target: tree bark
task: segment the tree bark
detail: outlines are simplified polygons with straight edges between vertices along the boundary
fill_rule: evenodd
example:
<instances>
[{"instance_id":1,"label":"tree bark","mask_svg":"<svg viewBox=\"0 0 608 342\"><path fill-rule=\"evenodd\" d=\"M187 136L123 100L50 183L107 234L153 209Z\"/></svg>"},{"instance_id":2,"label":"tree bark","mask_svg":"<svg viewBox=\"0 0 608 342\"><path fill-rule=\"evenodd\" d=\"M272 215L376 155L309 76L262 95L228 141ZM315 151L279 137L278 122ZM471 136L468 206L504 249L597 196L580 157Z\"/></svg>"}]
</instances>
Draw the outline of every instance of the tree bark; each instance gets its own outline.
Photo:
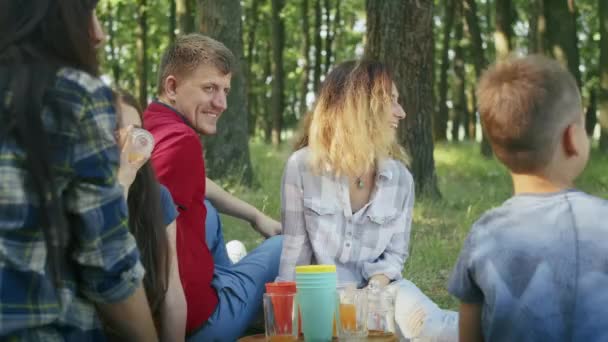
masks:
<instances>
[{"instance_id":1,"label":"tree bark","mask_svg":"<svg viewBox=\"0 0 608 342\"><path fill-rule=\"evenodd\" d=\"M259 21L259 0L251 0L251 6L246 23L248 23L247 42L247 51L246 58L247 62L246 67L247 70L246 75L246 87L247 91L249 119L248 125L249 135L251 136L255 135L256 123L258 115L261 112L257 110L257 101L255 89L252 82L253 77L253 73L252 69L253 67L255 54L257 53L255 48L256 44L256 34Z\"/></svg>"},{"instance_id":2,"label":"tree bark","mask_svg":"<svg viewBox=\"0 0 608 342\"><path fill-rule=\"evenodd\" d=\"M608 153L608 3L604 0L598 0L599 6L599 18L600 26L599 30L600 34L600 60L599 64L600 82L600 86L598 95L599 109L599 122L601 131L600 136L599 149L605 153Z\"/></svg>"},{"instance_id":3,"label":"tree bark","mask_svg":"<svg viewBox=\"0 0 608 342\"><path fill-rule=\"evenodd\" d=\"M323 70L325 74L328 73L332 63L332 48L336 25L332 23L331 13L332 11L332 0L324 0L325 14L325 24L326 28L325 45L325 62Z\"/></svg>"},{"instance_id":4,"label":"tree bark","mask_svg":"<svg viewBox=\"0 0 608 342\"><path fill-rule=\"evenodd\" d=\"M302 15L302 22L301 20L302 28L303 40L302 53L304 60L300 94L299 103L299 115L303 117L307 110L307 95L309 90L310 72L310 28L308 12L309 13L309 4L308 0L301 0L301 6L300 10Z\"/></svg>"},{"instance_id":5,"label":"tree bark","mask_svg":"<svg viewBox=\"0 0 608 342\"><path fill-rule=\"evenodd\" d=\"M201 32L225 44L234 54L237 65L235 73L232 75L231 90L228 97L228 107L218 124L218 133L212 137L205 137L205 154L207 174L211 178L218 178L228 175L234 176L248 186L252 183L253 175L248 146L248 120L245 72L244 65L242 34L241 9L240 0L199 0ZM232 18L239 18L239 20L232 20Z\"/></svg>"},{"instance_id":6,"label":"tree bark","mask_svg":"<svg viewBox=\"0 0 608 342\"><path fill-rule=\"evenodd\" d=\"M449 110L447 105L448 85L448 73L450 65L449 60L449 54L452 28L454 19L454 12L455 2L461 0L443 0L445 10L444 17L443 34L441 58L439 88L439 103L438 110L435 115L433 127L435 141L439 142L447 140L447 123L449 114Z\"/></svg>"},{"instance_id":7,"label":"tree bark","mask_svg":"<svg viewBox=\"0 0 608 342\"><path fill-rule=\"evenodd\" d=\"M147 34L148 30L147 19L147 10L148 12L147 0L138 0L137 13L137 19L138 25L136 43L136 58L137 64L138 86L138 100L143 109L148 105L148 95L147 91L148 83L148 78L147 76L148 68L147 47L148 43Z\"/></svg>"},{"instance_id":8,"label":"tree bark","mask_svg":"<svg viewBox=\"0 0 608 342\"><path fill-rule=\"evenodd\" d=\"M546 23L544 12L544 0L530 0L529 5L530 18L529 21L529 53L544 53L545 49L545 45Z\"/></svg>"},{"instance_id":9,"label":"tree bark","mask_svg":"<svg viewBox=\"0 0 608 342\"><path fill-rule=\"evenodd\" d=\"M111 62L111 67L113 78L114 83L117 88L119 86L120 78L120 63L116 53L117 49L116 44L116 34L115 23L118 22L120 10L113 7L112 2L107 2L107 12L109 13L106 27L106 31L109 37L108 42L109 48L110 50L109 55ZM120 8L120 3L118 5Z\"/></svg>"},{"instance_id":10,"label":"tree bark","mask_svg":"<svg viewBox=\"0 0 608 342\"><path fill-rule=\"evenodd\" d=\"M272 142L275 146L281 144L281 136L283 116L283 111L285 106L284 85L283 53L285 41L285 26L284 21L281 16L281 13L285 4L285 0L272 0L272 16L271 20L272 34L272 85L271 106L273 126L272 137Z\"/></svg>"},{"instance_id":11,"label":"tree bark","mask_svg":"<svg viewBox=\"0 0 608 342\"><path fill-rule=\"evenodd\" d=\"M400 127L398 133L399 139L412 158L410 169L414 175L417 193L424 197L426 196L434 198L440 197L436 176L433 153L432 125L431 120L434 107L433 102L433 52L434 48L433 29L433 0L384 0L384 1L366 1L367 23L367 44L365 48L365 55L388 64L393 71L395 83L400 94L400 100L407 114L405 121Z\"/></svg>"},{"instance_id":12,"label":"tree bark","mask_svg":"<svg viewBox=\"0 0 608 342\"><path fill-rule=\"evenodd\" d=\"M581 74L579 69L580 61L576 32L576 10L574 7L574 3L568 0L545 0L544 7L544 12L547 26L546 37L548 54L552 56L571 72L575 78L579 87L581 87Z\"/></svg>"},{"instance_id":13,"label":"tree bark","mask_svg":"<svg viewBox=\"0 0 608 342\"><path fill-rule=\"evenodd\" d=\"M177 25L177 7L176 0L170 0L170 10L169 23L169 27L168 27L170 43L172 43L175 41Z\"/></svg>"},{"instance_id":14,"label":"tree bark","mask_svg":"<svg viewBox=\"0 0 608 342\"><path fill-rule=\"evenodd\" d=\"M193 32L195 29L195 19L196 7L191 0L175 0L176 8L177 34L185 34Z\"/></svg>"},{"instance_id":15,"label":"tree bark","mask_svg":"<svg viewBox=\"0 0 608 342\"><path fill-rule=\"evenodd\" d=\"M454 142L459 142L460 125L464 125L465 137L468 137L467 129L468 123L468 115L466 89L466 79L464 54L462 46L463 34L463 20L462 1L458 1L454 9L455 27L455 39L453 68L454 70L454 90L453 88L454 107L452 125L452 138Z\"/></svg>"},{"instance_id":16,"label":"tree bark","mask_svg":"<svg viewBox=\"0 0 608 342\"><path fill-rule=\"evenodd\" d=\"M475 0L465 0L464 7L463 8L468 31L471 41L471 45L474 62L474 67L476 77L478 80L487 65L487 60L484 51L481 30L479 23L477 11L477 5ZM489 158L493 155L492 150L490 145L486 138L482 128L481 134L482 138L481 145L481 153L484 157Z\"/></svg>"},{"instance_id":17,"label":"tree bark","mask_svg":"<svg viewBox=\"0 0 608 342\"><path fill-rule=\"evenodd\" d=\"M313 74L313 89L316 95L319 88L321 76L322 68L322 42L321 31L322 13L321 0L315 0L315 9L314 40L314 46L315 54Z\"/></svg>"},{"instance_id":18,"label":"tree bark","mask_svg":"<svg viewBox=\"0 0 608 342\"><path fill-rule=\"evenodd\" d=\"M496 0L495 6L496 20L496 27L494 35L495 48L496 52L497 60L503 60L508 57L512 49L511 36L512 38L512 5L511 0Z\"/></svg>"}]
</instances>

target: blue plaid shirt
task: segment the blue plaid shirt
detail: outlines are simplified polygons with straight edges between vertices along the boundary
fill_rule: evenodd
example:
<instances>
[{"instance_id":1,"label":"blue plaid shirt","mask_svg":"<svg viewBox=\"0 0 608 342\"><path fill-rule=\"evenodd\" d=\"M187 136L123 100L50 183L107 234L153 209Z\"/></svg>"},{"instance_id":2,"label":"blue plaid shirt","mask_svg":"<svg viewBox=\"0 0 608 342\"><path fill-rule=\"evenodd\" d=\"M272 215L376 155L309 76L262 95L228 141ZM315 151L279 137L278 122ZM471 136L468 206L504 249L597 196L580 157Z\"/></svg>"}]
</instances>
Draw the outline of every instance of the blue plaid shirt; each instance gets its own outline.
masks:
<instances>
[{"instance_id":1,"label":"blue plaid shirt","mask_svg":"<svg viewBox=\"0 0 608 342\"><path fill-rule=\"evenodd\" d=\"M0 339L55 341L105 340L95 308L95 303L115 302L130 296L139 285L144 273L134 239L128 230L126 204L116 180L116 172L119 161L119 155L114 136L116 121L111 91L98 80L85 73L71 69L63 69L58 72L54 87L46 94L57 100L62 110L61 115L54 115L46 106L42 115L49 142L50 158L54 174L54 183L60 194L72 234L68 269L63 276L64 282L56 292L46 262L46 247L43 232L39 225L37 197L25 166L25 151L16 143L13 131L0 136ZM10 98L6 89L0 89L0 117L6 118L6 103Z\"/></svg>"}]
</instances>

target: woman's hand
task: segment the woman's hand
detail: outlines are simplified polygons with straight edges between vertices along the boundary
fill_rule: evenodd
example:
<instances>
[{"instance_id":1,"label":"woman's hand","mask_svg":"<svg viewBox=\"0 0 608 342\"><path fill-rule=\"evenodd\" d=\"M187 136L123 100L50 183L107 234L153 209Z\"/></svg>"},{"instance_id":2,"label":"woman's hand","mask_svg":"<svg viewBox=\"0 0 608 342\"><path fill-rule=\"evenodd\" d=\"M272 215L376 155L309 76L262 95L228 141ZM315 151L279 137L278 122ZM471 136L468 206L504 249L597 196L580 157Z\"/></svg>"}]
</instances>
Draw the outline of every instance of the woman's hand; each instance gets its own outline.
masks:
<instances>
[{"instance_id":1,"label":"woman's hand","mask_svg":"<svg viewBox=\"0 0 608 342\"><path fill-rule=\"evenodd\" d=\"M121 150L120 160L120 164L118 172L118 182L124 188L125 196L128 194L128 190L135 178L139 169L146 163L149 157L138 156L136 159L132 154L132 140L130 139L134 126L131 125L119 131L119 146Z\"/></svg>"},{"instance_id":2,"label":"woman's hand","mask_svg":"<svg viewBox=\"0 0 608 342\"><path fill-rule=\"evenodd\" d=\"M388 285L390 282L391 281L386 275L382 274L377 274L369 278L368 284L372 283L372 281L376 283L376 285L380 288L382 288Z\"/></svg>"}]
</instances>

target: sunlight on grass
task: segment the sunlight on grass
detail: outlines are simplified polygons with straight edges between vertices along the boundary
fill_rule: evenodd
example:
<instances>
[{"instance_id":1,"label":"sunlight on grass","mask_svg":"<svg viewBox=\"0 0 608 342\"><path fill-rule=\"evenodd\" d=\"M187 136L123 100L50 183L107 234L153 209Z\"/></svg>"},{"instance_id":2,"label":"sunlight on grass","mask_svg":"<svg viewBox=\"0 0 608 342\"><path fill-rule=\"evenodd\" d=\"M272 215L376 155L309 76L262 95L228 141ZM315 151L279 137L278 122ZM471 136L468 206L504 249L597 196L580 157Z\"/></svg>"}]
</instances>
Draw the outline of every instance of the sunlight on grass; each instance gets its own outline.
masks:
<instances>
[{"instance_id":1,"label":"sunlight on grass","mask_svg":"<svg viewBox=\"0 0 608 342\"><path fill-rule=\"evenodd\" d=\"M471 226L482 213L499 205L511 196L511 182L507 170L495 160L486 160L479 154L479 145L470 143L462 143L457 145L439 144L434 153L442 199L438 201L417 198L414 213L410 244L410 254L403 272L404 277L411 280L442 307L455 309L458 303L446 292L446 285L463 242ZM280 185L284 164L290 152L289 145L278 149L259 142L251 142L250 146L251 156L259 188L251 189L238 184L225 184L237 196L255 205L274 218L279 219L280 213ZM604 198L608 197L608 157L594 150L587 168L576 184L583 190ZM223 217L226 241L233 239L243 240L249 251L263 241L262 237L251 229L248 224L228 217Z\"/></svg>"}]
</instances>

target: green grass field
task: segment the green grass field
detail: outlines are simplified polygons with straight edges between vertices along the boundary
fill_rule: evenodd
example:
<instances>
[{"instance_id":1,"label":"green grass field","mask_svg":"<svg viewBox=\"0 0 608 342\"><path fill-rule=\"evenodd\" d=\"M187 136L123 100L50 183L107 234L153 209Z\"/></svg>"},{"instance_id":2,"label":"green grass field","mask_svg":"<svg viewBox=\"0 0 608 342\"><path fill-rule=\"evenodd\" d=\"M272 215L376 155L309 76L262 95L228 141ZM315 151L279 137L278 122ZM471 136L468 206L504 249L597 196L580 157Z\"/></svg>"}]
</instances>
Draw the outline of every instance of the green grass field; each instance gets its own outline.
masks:
<instances>
[{"instance_id":1,"label":"green grass field","mask_svg":"<svg viewBox=\"0 0 608 342\"><path fill-rule=\"evenodd\" d=\"M446 284L463 242L472 223L485 211L500 204L510 196L511 184L506 169L494 160L486 160L480 157L478 144L462 143L458 145L438 145L435 150L435 159L442 199L438 201L417 199L415 209L410 246L410 254L403 272L404 277L411 280L442 307L455 309L458 303L446 292ZM250 145L251 156L259 188L253 189L231 184L222 184L233 194L255 205L271 216L278 219L280 214L280 184L284 163L291 150L286 147L280 150L253 141ZM576 184L583 190L601 197L608 198L608 157L594 150L586 170ZM228 217L223 217L225 240L237 239L244 241L249 251L262 241L262 237L251 229L248 224Z\"/></svg>"}]
</instances>

